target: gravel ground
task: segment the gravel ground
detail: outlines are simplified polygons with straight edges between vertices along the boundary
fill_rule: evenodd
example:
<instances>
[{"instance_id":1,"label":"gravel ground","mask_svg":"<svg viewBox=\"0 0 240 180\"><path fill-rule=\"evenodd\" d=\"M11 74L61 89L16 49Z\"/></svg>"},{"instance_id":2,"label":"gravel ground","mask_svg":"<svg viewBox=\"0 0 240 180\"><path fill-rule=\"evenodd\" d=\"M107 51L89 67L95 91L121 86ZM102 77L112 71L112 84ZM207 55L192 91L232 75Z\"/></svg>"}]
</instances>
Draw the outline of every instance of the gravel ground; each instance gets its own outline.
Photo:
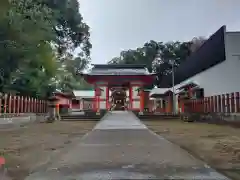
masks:
<instances>
[{"instance_id":1,"label":"gravel ground","mask_svg":"<svg viewBox=\"0 0 240 180\"><path fill-rule=\"evenodd\" d=\"M179 179L190 180L194 179L203 180L210 180L214 179L219 180L227 180L227 178L218 173L213 169L178 146L155 134L147 129L136 116L129 112L113 112L106 115L97 125L93 130L85 136L74 143L73 144L70 149L54 160L46 167L33 173L24 180L90 180L123 179Z\"/></svg>"},{"instance_id":2,"label":"gravel ground","mask_svg":"<svg viewBox=\"0 0 240 180\"><path fill-rule=\"evenodd\" d=\"M74 143L74 138L79 138L91 130L95 126L96 122L92 121L74 121L72 122L58 122L51 124L46 124L44 123L27 125L23 127L19 128L5 129L0 129L0 154L6 158L6 166L8 169L10 177L14 180L23 180L28 174L36 169L40 168L46 164L56 156L64 149L70 146Z\"/></svg>"},{"instance_id":3,"label":"gravel ground","mask_svg":"<svg viewBox=\"0 0 240 180\"><path fill-rule=\"evenodd\" d=\"M134 172L133 176L142 176L141 172L146 171L144 178L154 174L170 172L171 168L167 167L167 171L163 166L155 166L160 162L166 161L167 157L172 168L183 160L180 158L184 153L187 158L182 157L185 164L189 162L190 166L186 165L188 172L193 163L197 168L201 167L201 162L187 155L181 150L175 150L180 147L168 143L165 139L157 138L152 137L148 140L148 133L144 135L147 131L133 120L132 124L133 130L126 123L128 118L124 118L124 114L120 114L120 119L115 123L102 123L97 125L93 133L92 129L97 122L85 121L57 122L53 124L35 124L13 129L0 129L0 153L5 156L10 175L15 180L23 180L31 173L36 175L47 167L50 174L54 173L54 167L60 168L62 172L70 173L81 170L82 173L101 169L101 175L104 175L104 170L107 170L105 175L109 175L109 169L114 175L129 176L129 174L123 174L131 170ZM180 146L206 162L213 167L228 175L234 179L240 179L238 175L239 168L240 131L231 127L194 123L185 123L173 120L166 121L152 121L144 122L148 127L156 133ZM198 171L210 173L212 169L200 168ZM72 164L72 168L66 169L59 164L68 165ZM91 131L91 133L82 140L83 135ZM87 178L89 174L84 173ZM183 169L178 166L181 172ZM168 146L172 148L167 150ZM121 130L116 130L120 127ZM91 177L94 174L90 173Z\"/></svg>"},{"instance_id":4,"label":"gravel ground","mask_svg":"<svg viewBox=\"0 0 240 180\"><path fill-rule=\"evenodd\" d=\"M201 123L189 123L183 122L176 120L164 120L162 121L144 121L145 125L150 129L161 136L185 149L195 156L201 159L207 163L212 167L225 174L233 179L240 180L240 129L227 126L218 125Z\"/></svg>"}]
</instances>

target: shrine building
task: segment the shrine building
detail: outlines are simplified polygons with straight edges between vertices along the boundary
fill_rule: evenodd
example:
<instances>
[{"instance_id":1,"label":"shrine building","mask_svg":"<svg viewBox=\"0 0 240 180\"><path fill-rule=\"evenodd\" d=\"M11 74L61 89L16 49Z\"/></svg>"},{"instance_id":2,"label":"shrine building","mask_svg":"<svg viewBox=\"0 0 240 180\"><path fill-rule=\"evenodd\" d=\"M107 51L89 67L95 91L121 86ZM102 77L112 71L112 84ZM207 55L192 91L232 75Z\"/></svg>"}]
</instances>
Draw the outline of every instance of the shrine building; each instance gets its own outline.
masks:
<instances>
[{"instance_id":1,"label":"shrine building","mask_svg":"<svg viewBox=\"0 0 240 180\"><path fill-rule=\"evenodd\" d=\"M150 93L145 93L143 86L150 85L155 81L156 75L148 71L145 65L131 65L127 64L119 65L113 64L115 65L105 64L95 64L89 73L79 73L88 83L94 85L95 94L94 95L93 109L95 112L99 112L103 110L109 110L113 107L118 109L123 106L126 109L131 111L142 112L144 111L144 101L150 97L146 97Z\"/></svg>"}]
</instances>

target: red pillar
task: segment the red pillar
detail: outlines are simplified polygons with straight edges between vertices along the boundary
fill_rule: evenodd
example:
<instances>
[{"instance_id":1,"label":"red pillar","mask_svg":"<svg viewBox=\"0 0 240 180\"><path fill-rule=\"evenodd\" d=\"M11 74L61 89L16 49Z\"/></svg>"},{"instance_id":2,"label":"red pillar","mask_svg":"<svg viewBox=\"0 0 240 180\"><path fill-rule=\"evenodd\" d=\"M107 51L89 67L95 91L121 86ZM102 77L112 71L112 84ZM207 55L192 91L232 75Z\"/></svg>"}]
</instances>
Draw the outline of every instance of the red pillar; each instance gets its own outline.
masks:
<instances>
[{"instance_id":1,"label":"red pillar","mask_svg":"<svg viewBox=\"0 0 240 180\"><path fill-rule=\"evenodd\" d=\"M181 106L181 110L184 114L185 110L185 103L183 99L180 99Z\"/></svg>"},{"instance_id":2,"label":"red pillar","mask_svg":"<svg viewBox=\"0 0 240 180\"><path fill-rule=\"evenodd\" d=\"M28 110L28 104L27 97L24 97L24 109L23 113L26 113Z\"/></svg>"},{"instance_id":3,"label":"red pillar","mask_svg":"<svg viewBox=\"0 0 240 180\"><path fill-rule=\"evenodd\" d=\"M8 113L11 113L12 111L12 106L11 108L12 104L12 96L10 94L9 98L8 109Z\"/></svg>"},{"instance_id":4,"label":"red pillar","mask_svg":"<svg viewBox=\"0 0 240 180\"><path fill-rule=\"evenodd\" d=\"M8 95L6 93L4 96L4 112L6 115L7 111L7 106L8 104L7 99Z\"/></svg>"},{"instance_id":5,"label":"red pillar","mask_svg":"<svg viewBox=\"0 0 240 180\"><path fill-rule=\"evenodd\" d=\"M204 113L205 112L204 109L204 98L202 98L201 101L201 112Z\"/></svg>"},{"instance_id":6,"label":"red pillar","mask_svg":"<svg viewBox=\"0 0 240 180\"><path fill-rule=\"evenodd\" d=\"M109 108L109 87L107 85L106 90L106 110L110 109Z\"/></svg>"},{"instance_id":7,"label":"red pillar","mask_svg":"<svg viewBox=\"0 0 240 180\"><path fill-rule=\"evenodd\" d=\"M29 96L29 108L28 112L30 113L32 109L32 100Z\"/></svg>"},{"instance_id":8,"label":"red pillar","mask_svg":"<svg viewBox=\"0 0 240 180\"><path fill-rule=\"evenodd\" d=\"M34 107L35 105L34 102L35 104L35 99L34 98L30 98L32 99L32 104L31 113L35 112L34 111Z\"/></svg>"},{"instance_id":9,"label":"red pillar","mask_svg":"<svg viewBox=\"0 0 240 180\"><path fill-rule=\"evenodd\" d=\"M227 113L230 113L230 98L229 94L226 94L226 103L227 109Z\"/></svg>"},{"instance_id":10,"label":"red pillar","mask_svg":"<svg viewBox=\"0 0 240 180\"><path fill-rule=\"evenodd\" d=\"M37 99L33 98L33 105L32 112L35 113L36 104L36 100Z\"/></svg>"},{"instance_id":11,"label":"red pillar","mask_svg":"<svg viewBox=\"0 0 240 180\"><path fill-rule=\"evenodd\" d=\"M95 85L95 90L94 103L94 108L93 108L96 113L97 110L97 97L96 93L97 89L96 91L96 87Z\"/></svg>"},{"instance_id":12,"label":"red pillar","mask_svg":"<svg viewBox=\"0 0 240 180\"><path fill-rule=\"evenodd\" d=\"M27 104L28 106L27 105L28 109L27 112L29 113L31 110L31 98L29 98L31 97L27 98Z\"/></svg>"},{"instance_id":13,"label":"red pillar","mask_svg":"<svg viewBox=\"0 0 240 180\"><path fill-rule=\"evenodd\" d=\"M16 111L16 96L13 96L13 112L15 115Z\"/></svg>"},{"instance_id":14,"label":"red pillar","mask_svg":"<svg viewBox=\"0 0 240 180\"><path fill-rule=\"evenodd\" d=\"M41 113L45 112L44 111L44 105L45 101L43 100L42 100Z\"/></svg>"},{"instance_id":15,"label":"red pillar","mask_svg":"<svg viewBox=\"0 0 240 180\"><path fill-rule=\"evenodd\" d=\"M196 99L195 101L196 103L196 108L195 108L197 113L198 111L199 113L199 100Z\"/></svg>"},{"instance_id":16,"label":"red pillar","mask_svg":"<svg viewBox=\"0 0 240 180\"><path fill-rule=\"evenodd\" d=\"M207 98L205 97L203 101L204 105L204 111L206 114L207 110Z\"/></svg>"},{"instance_id":17,"label":"red pillar","mask_svg":"<svg viewBox=\"0 0 240 180\"><path fill-rule=\"evenodd\" d=\"M214 97L214 108L215 112L218 112L218 96L216 94Z\"/></svg>"},{"instance_id":18,"label":"red pillar","mask_svg":"<svg viewBox=\"0 0 240 180\"><path fill-rule=\"evenodd\" d=\"M236 99L235 97L236 101L236 112L240 112L240 93L238 92L235 93L236 97L235 95Z\"/></svg>"},{"instance_id":19,"label":"red pillar","mask_svg":"<svg viewBox=\"0 0 240 180\"><path fill-rule=\"evenodd\" d=\"M192 111L195 112L196 112L196 100L192 100Z\"/></svg>"},{"instance_id":20,"label":"red pillar","mask_svg":"<svg viewBox=\"0 0 240 180\"><path fill-rule=\"evenodd\" d=\"M35 105L34 112L37 113L38 103L38 99L35 98Z\"/></svg>"},{"instance_id":21,"label":"red pillar","mask_svg":"<svg viewBox=\"0 0 240 180\"><path fill-rule=\"evenodd\" d=\"M212 95L210 98L210 112L214 112L214 97Z\"/></svg>"},{"instance_id":22,"label":"red pillar","mask_svg":"<svg viewBox=\"0 0 240 180\"><path fill-rule=\"evenodd\" d=\"M28 110L28 101L27 97L24 97L24 112L25 114Z\"/></svg>"},{"instance_id":23,"label":"red pillar","mask_svg":"<svg viewBox=\"0 0 240 180\"><path fill-rule=\"evenodd\" d=\"M170 95L168 95L168 106L167 110L168 108L167 112L170 113L171 113L173 109L172 106L173 102L172 104L172 96Z\"/></svg>"},{"instance_id":24,"label":"red pillar","mask_svg":"<svg viewBox=\"0 0 240 180\"><path fill-rule=\"evenodd\" d=\"M141 88L140 93L140 112L144 112L144 92Z\"/></svg>"},{"instance_id":25,"label":"red pillar","mask_svg":"<svg viewBox=\"0 0 240 180\"><path fill-rule=\"evenodd\" d=\"M222 108L223 110L221 103L221 95L218 95L218 112L222 112Z\"/></svg>"},{"instance_id":26,"label":"red pillar","mask_svg":"<svg viewBox=\"0 0 240 180\"><path fill-rule=\"evenodd\" d=\"M22 96L19 96L19 115L22 111Z\"/></svg>"},{"instance_id":27,"label":"red pillar","mask_svg":"<svg viewBox=\"0 0 240 180\"><path fill-rule=\"evenodd\" d=\"M43 113L44 111L44 100L41 100L41 111L39 112Z\"/></svg>"},{"instance_id":28,"label":"red pillar","mask_svg":"<svg viewBox=\"0 0 240 180\"><path fill-rule=\"evenodd\" d=\"M20 113L24 113L24 97L22 95L21 100L21 108Z\"/></svg>"},{"instance_id":29,"label":"red pillar","mask_svg":"<svg viewBox=\"0 0 240 180\"><path fill-rule=\"evenodd\" d=\"M32 111L30 112L34 113L35 111L35 98L32 98Z\"/></svg>"},{"instance_id":30,"label":"red pillar","mask_svg":"<svg viewBox=\"0 0 240 180\"><path fill-rule=\"evenodd\" d=\"M196 100L192 100L193 106L193 112L196 112Z\"/></svg>"},{"instance_id":31,"label":"red pillar","mask_svg":"<svg viewBox=\"0 0 240 180\"><path fill-rule=\"evenodd\" d=\"M207 111L208 113L211 112L211 106L210 101L210 97L208 97L207 100Z\"/></svg>"},{"instance_id":32,"label":"red pillar","mask_svg":"<svg viewBox=\"0 0 240 180\"><path fill-rule=\"evenodd\" d=\"M42 109L41 113L45 113L45 100L43 100L42 103Z\"/></svg>"},{"instance_id":33,"label":"red pillar","mask_svg":"<svg viewBox=\"0 0 240 180\"><path fill-rule=\"evenodd\" d=\"M32 113L34 113L35 103L35 98L32 98Z\"/></svg>"},{"instance_id":34,"label":"red pillar","mask_svg":"<svg viewBox=\"0 0 240 180\"><path fill-rule=\"evenodd\" d=\"M38 99L35 99L35 113L38 113Z\"/></svg>"},{"instance_id":35,"label":"red pillar","mask_svg":"<svg viewBox=\"0 0 240 180\"><path fill-rule=\"evenodd\" d=\"M40 100L37 100L37 113L40 113Z\"/></svg>"},{"instance_id":36,"label":"red pillar","mask_svg":"<svg viewBox=\"0 0 240 180\"><path fill-rule=\"evenodd\" d=\"M1 107L0 112L0 116L2 113L2 98L0 98L0 109Z\"/></svg>"},{"instance_id":37,"label":"red pillar","mask_svg":"<svg viewBox=\"0 0 240 180\"><path fill-rule=\"evenodd\" d=\"M235 113L235 98L234 93L231 93L231 112L234 113Z\"/></svg>"},{"instance_id":38,"label":"red pillar","mask_svg":"<svg viewBox=\"0 0 240 180\"><path fill-rule=\"evenodd\" d=\"M222 98L222 105L223 111L221 112L225 113L226 112L225 101L225 95L223 93Z\"/></svg>"},{"instance_id":39,"label":"red pillar","mask_svg":"<svg viewBox=\"0 0 240 180\"><path fill-rule=\"evenodd\" d=\"M30 113L34 112L33 111L33 98L30 98Z\"/></svg>"},{"instance_id":40,"label":"red pillar","mask_svg":"<svg viewBox=\"0 0 240 180\"><path fill-rule=\"evenodd\" d=\"M39 100L38 105L38 112L41 113L41 104L42 100Z\"/></svg>"},{"instance_id":41,"label":"red pillar","mask_svg":"<svg viewBox=\"0 0 240 180\"><path fill-rule=\"evenodd\" d=\"M132 97L132 86L130 84L129 91L129 109L132 110L132 102L133 104L132 100L133 102Z\"/></svg>"},{"instance_id":42,"label":"red pillar","mask_svg":"<svg viewBox=\"0 0 240 180\"><path fill-rule=\"evenodd\" d=\"M17 114L21 113L20 112L20 107L21 109L20 105L21 101L21 97L19 96L17 96Z\"/></svg>"},{"instance_id":43,"label":"red pillar","mask_svg":"<svg viewBox=\"0 0 240 180\"><path fill-rule=\"evenodd\" d=\"M41 100L40 103L40 113L43 113L43 107L44 103L43 105L43 100Z\"/></svg>"},{"instance_id":44,"label":"red pillar","mask_svg":"<svg viewBox=\"0 0 240 180\"><path fill-rule=\"evenodd\" d=\"M45 112L47 112L48 108L48 103L49 102L45 101Z\"/></svg>"}]
</instances>

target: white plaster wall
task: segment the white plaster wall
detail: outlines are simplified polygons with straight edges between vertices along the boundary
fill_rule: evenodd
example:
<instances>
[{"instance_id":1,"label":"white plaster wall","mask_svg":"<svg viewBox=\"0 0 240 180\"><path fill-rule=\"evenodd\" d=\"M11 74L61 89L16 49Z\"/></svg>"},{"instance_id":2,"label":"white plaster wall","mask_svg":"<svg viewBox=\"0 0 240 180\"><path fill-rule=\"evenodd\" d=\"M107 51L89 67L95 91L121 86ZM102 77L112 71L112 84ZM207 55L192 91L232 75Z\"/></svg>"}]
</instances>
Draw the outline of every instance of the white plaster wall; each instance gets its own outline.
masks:
<instances>
[{"instance_id":1,"label":"white plaster wall","mask_svg":"<svg viewBox=\"0 0 240 180\"><path fill-rule=\"evenodd\" d=\"M132 108L136 109L140 109L140 101L138 101L134 100L132 103Z\"/></svg>"},{"instance_id":2,"label":"white plaster wall","mask_svg":"<svg viewBox=\"0 0 240 180\"><path fill-rule=\"evenodd\" d=\"M204 90L205 96L208 96L228 93L235 92L240 92L240 32L227 32L226 35L225 39L226 57L226 61L223 62L203 72L192 77L178 85L175 87L177 88L184 84L185 84L190 81L194 81L198 83Z\"/></svg>"},{"instance_id":3,"label":"white plaster wall","mask_svg":"<svg viewBox=\"0 0 240 180\"><path fill-rule=\"evenodd\" d=\"M100 108L101 109L106 109L106 101L101 101L99 102Z\"/></svg>"},{"instance_id":4,"label":"white plaster wall","mask_svg":"<svg viewBox=\"0 0 240 180\"><path fill-rule=\"evenodd\" d=\"M132 86L132 98L135 99L140 99L140 96L138 96L138 90L139 86Z\"/></svg>"},{"instance_id":5,"label":"white plaster wall","mask_svg":"<svg viewBox=\"0 0 240 180\"><path fill-rule=\"evenodd\" d=\"M102 89L100 98L102 99L103 97L105 100L106 96L106 92L107 88L106 86L99 86L101 87L98 87Z\"/></svg>"}]
</instances>

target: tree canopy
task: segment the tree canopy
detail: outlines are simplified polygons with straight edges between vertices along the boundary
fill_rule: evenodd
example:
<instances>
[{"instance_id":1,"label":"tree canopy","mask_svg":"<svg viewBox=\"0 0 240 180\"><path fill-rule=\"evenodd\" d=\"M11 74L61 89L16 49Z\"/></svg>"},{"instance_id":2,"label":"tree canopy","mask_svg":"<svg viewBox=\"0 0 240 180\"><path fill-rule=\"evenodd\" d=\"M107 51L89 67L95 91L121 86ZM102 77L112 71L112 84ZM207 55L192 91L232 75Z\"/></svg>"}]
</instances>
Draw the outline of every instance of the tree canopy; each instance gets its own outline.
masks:
<instances>
[{"instance_id":1,"label":"tree canopy","mask_svg":"<svg viewBox=\"0 0 240 180\"><path fill-rule=\"evenodd\" d=\"M75 70L80 69L82 70L86 68L89 62L91 45L89 41L90 34L88 25L84 22L79 10L79 4L77 0L64 0L60 1L52 0L2 0L0 3L0 57L1 77L0 92L9 92L38 97L45 97L57 88L63 91L68 91L72 88L79 89L91 88L87 83L75 75ZM78 48L79 54L74 56L76 48Z\"/></svg>"},{"instance_id":2,"label":"tree canopy","mask_svg":"<svg viewBox=\"0 0 240 180\"><path fill-rule=\"evenodd\" d=\"M150 72L154 72L158 74L158 81L160 81L163 76L167 74L172 72L172 62L174 66L174 67L178 66L183 62L186 60L186 59L192 52L198 50L196 49L200 47L200 39L202 44L203 38L199 39L194 39L197 41L181 42L179 41L163 43L164 42L157 42L153 40L147 42L141 47L135 49L131 49L120 52L120 56L114 58L107 63L110 64L145 64ZM159 84L156 80L155 85ZM151 88L152 86L150 87L145 87L147 88Z\"/></svg>"}]
</instances>

